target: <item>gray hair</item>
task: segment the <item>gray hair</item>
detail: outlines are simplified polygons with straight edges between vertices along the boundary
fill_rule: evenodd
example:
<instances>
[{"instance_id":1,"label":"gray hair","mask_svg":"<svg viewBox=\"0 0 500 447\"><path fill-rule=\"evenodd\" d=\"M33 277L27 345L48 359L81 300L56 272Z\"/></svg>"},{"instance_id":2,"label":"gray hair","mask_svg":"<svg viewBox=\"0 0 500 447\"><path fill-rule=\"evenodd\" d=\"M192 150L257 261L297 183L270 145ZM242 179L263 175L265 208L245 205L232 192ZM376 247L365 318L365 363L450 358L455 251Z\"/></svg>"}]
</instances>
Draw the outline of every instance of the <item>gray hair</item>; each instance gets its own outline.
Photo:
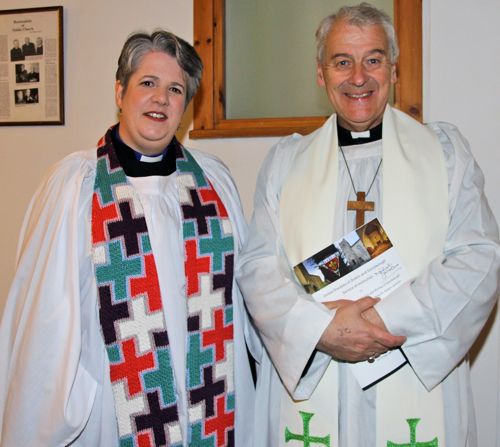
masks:
<instances>
[{"instance_id":1,"label":"gray hair","mask_svg":"<svg viewBox=\"0 0 500 447\"><path fill-rule=\"evenodd\" d=\"M323 19L320 23L316 32L317 54L317 60L321 62L324 56L324 51L327 37L334 24L341 21L345 21L349 24L361 27L373 25L379 25L383 27L387 38L389 49L389 60L392 65L398 61L399 51L396 35L392 21L388 15L381 10L374 7L368 3L364 2L356 6L348 6L342 7L335 13Z\"/></svg>"},{"instance_id":2,"label":"gray hair","mask_svg":"<svg viewBox=\"0 0 500 447\"><path fill-rule=\"evenodd\" d=\"M186 93L185 108L187 106L199 88L203 67L202 61L194 48L189 43L170 32L163 30L155 30L151 35L143 32L134 33L128 37L123 47L118 60L118 68L116 74L116 78L126 91L130 78L138 68L142 59L147 53L157 51L170 55L176 59L184 74L186 85Z\"/></svg>"}]
</instances>

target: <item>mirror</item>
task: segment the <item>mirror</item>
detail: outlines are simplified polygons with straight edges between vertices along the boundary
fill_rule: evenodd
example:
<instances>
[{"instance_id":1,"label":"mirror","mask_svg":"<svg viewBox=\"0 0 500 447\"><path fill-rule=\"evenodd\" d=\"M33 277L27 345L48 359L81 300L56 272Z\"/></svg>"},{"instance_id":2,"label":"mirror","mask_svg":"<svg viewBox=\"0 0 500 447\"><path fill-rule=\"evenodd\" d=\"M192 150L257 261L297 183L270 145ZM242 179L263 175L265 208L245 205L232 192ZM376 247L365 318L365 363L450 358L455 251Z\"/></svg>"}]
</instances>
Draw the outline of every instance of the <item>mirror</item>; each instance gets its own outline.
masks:
<instances>
[{"instance_id":1,"label":"mirror","mask_svg":"<svg viewBox=\"0 0 500 447\"><path fill-rule=\"evenodd\" d=\"M226 119L314 116L330 115L332 109L323 87L318 86L316 80L316 44L314 36L317 27L321 20L332 13L340 5L355 5L358 1L344 2L328 0L314 0L304 7L304 0L286 0L286 8L282 1L256 0L225 0L225 109ZM374 6L384 10L393 18L393 0L371 1Z\"/></svg>"}]
</instances>

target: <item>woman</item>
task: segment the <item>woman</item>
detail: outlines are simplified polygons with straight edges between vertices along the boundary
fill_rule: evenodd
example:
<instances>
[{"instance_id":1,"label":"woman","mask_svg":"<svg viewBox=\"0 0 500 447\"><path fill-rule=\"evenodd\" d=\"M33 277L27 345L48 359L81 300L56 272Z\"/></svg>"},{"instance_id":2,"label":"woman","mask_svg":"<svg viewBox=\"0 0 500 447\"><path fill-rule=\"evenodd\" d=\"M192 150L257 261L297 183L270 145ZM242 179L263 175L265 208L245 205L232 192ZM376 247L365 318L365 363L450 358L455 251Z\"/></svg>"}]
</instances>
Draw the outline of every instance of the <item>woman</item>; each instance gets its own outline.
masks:
<instances>
[{"instance_id":1,"label":"woman","mask_svg":"<svg viewBox=\"0 0 500 447\"><path fill-rule=\"evenodd\" d=\"M141 33L130 36L121 51L116 76L116 102L120 112L119 123L109 129L93 151L72 153L53 168L34 196L24 223L18 266L0 328L0 444L4 446L37 445L126 446L251 445L254 389L244 337L255 341L233 275L233 264L246 230L236 188L225 166L213 156L185 149L174 136L186 107L199 86L203 66L193 47L173 34L159 30L150 35Z\"/></svg>"}]
</instances>

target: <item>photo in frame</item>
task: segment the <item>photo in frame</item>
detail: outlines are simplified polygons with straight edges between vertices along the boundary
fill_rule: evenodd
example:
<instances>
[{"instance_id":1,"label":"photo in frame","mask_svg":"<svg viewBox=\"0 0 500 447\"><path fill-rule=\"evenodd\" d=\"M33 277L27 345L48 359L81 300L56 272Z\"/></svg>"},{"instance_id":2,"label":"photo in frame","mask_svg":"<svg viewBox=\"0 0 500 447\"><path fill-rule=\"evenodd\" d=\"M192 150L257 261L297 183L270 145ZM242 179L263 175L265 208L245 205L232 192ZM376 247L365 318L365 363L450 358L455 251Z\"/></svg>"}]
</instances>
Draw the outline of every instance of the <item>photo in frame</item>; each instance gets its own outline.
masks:
<instances>
[{"instance_id":1,"label":"photo in frame","mask_svg":"<svg viewBox=\"0 0 500 447\"><path fill-rule=\"evenodd\" d=\"M64 81L63 58L63 6L58 6L8 10L0 10L0 125L64 125Z\"/></svg>"}]
</instances>

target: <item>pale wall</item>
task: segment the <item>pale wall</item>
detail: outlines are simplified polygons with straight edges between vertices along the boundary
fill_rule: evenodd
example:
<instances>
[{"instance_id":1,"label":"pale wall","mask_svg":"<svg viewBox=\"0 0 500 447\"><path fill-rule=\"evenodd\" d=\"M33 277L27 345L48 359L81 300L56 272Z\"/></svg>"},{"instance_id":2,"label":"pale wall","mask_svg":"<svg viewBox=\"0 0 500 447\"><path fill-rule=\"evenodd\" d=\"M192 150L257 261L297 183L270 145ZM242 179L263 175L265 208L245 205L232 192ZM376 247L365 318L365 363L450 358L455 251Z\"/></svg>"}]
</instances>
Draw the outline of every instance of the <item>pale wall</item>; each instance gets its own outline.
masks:
<instances>
[{"instance_id":1,"label":"pale wall","mask_svg":"<svg viewBox=\"0 0 500 447\"><path fill-rule=\"evenodd\" d=\"M0 239L0 312L12 277L17 236L28 201L47 167L69 152L92 146L108 126L115 121L113 82L118 53L125 38L129 33L140 28L150 30L158 25L167 28L192 42L192 3L185 0L149 0L142 2L135 0L61 0L56 3L64 6L65 50L66 126L0 127L0 188L3 192L0 213L2 223ZM476 3L465 0L424 1L424 69L425 73L424 94L426 120L445 120L457 124L469 140L486 177L486 190L496 217L500 220L499 176L500 148L500 77L500 27L500 5L497 0L482 0ZM473 370L474 391L477 402L480 433L480 446L500 446L496 426L500 419L495 397L499 386L498 321L483 334L486 342L476 359ZM258 169L270 145L275 142L275 138L183 141L188 145L209 151L221 157L228 164L239 187L246 212L250 216L255 179ZM27 3L22 0L2 0L2 9L24 8ZM47 6L46 1L31 0L29 7ZM189 119L182 130L185 135Z\"/></svg>"}]
</instances>

